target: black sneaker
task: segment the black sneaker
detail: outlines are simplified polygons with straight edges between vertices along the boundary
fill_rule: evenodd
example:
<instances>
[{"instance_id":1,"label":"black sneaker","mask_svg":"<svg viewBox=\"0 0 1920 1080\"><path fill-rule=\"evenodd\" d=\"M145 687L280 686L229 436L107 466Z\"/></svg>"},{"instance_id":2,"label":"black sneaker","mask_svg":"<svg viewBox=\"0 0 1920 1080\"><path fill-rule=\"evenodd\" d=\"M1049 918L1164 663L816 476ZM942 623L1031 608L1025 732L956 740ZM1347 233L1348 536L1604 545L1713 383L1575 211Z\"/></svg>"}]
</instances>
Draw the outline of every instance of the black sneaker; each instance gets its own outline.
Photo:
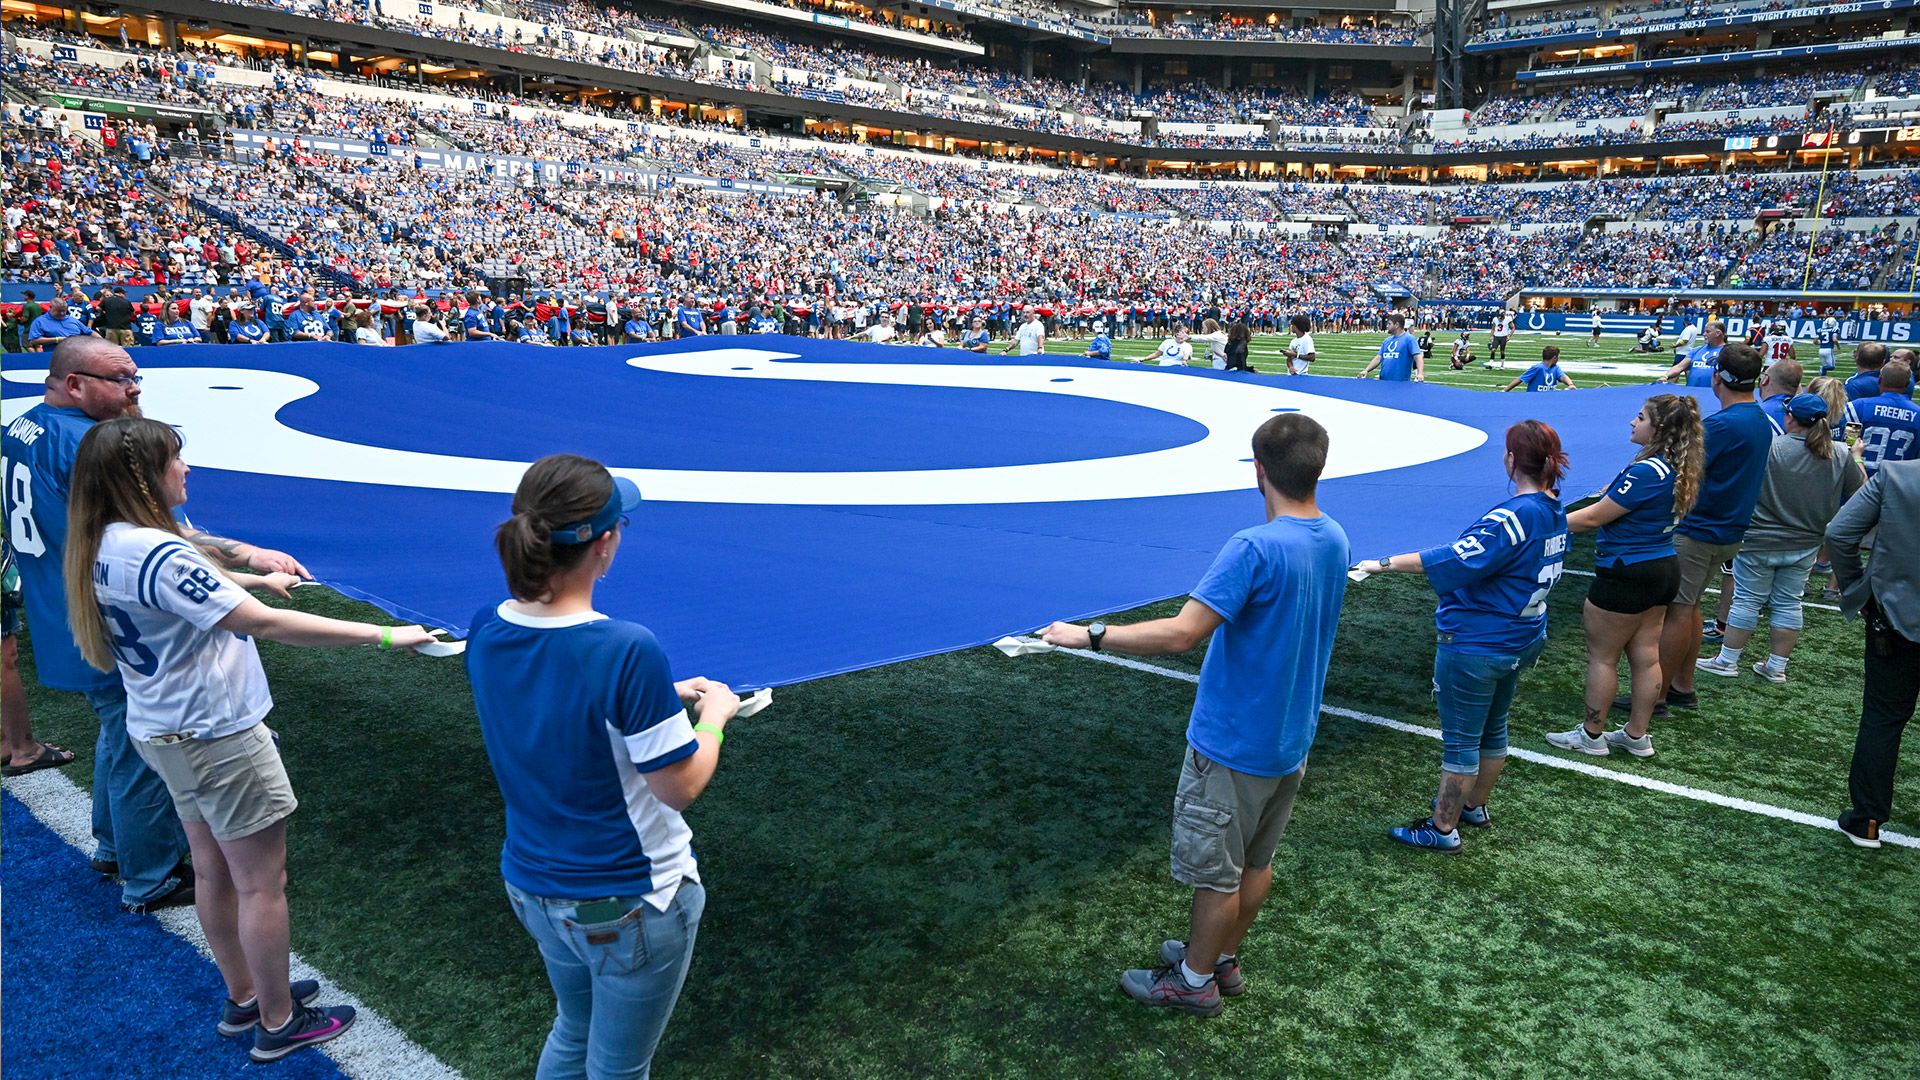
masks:
<instances>
[{"instance_id":1,"label":"black sneaker","mask_svg":"<svg viewBox=\"0 0 1920 1080\"><path fill-rule=\"evenodd\" d=\"M1881 848L1882 844L1879 834L1879 823L1871 819L1858 823L1853 823L1844 818L1839 820L1838 825L1845 836L1855 846L1871 849Z\"/></svg>"},{"instance_id":2,"label":"black sneaker","mask_svg":"<svg viewBox=\"0 0 1920 1080\"><path fill-rule=\"evenodd\" d=\"M120 874L118 861L94 858L89 858L90 869L94 872L110 879L118 879Z\"/></svg>"},{"instance_id":3,"label":"black sneaker","mask_svg":"<svg viewBox=\"0 0 1920 1080\"><path fill-rule=\"evenodd\" d=\"M1672 708L1695 710L1698 706L1697 692L1681 692L1669 689L1664 704ZM1656 716L1660 711L1656 709Z\"/></svg>"},{"instance_id":4,"label":"black sneaker","mask_svg":"<svg viewBox=\"0 0 1920 1080\"><path fill-rule=\"evenodd\" d=\"M173 886L154 898L143 902L133 903L123 902L121 906L123 911L134 914L142 914L165 908L190 907L195 903L194 879L190 876L168 879L174 882Z\"/></svg>"},{"instance_id":5,"label":"black sneaker","mask_svg":"<svg viewBox=\"0 0 1920 1080\"><path fill-rule=\"evenodd\" d=\"M350 1005L319 1008L296 1005L286 1024L276 1030L270 1030L262 1023L254 1028L255 1042L248 1055L254 1063L265 1063L277 1060L302 1048L320 1045L345 1033L354 1023L355 1011Z\"/></svg>"},{"instance_id":6,"label":"black sneaker","mask_svg":"<svg viewBox=\"0 0 1920 1080\"><path fill-rule=\"evenodd\" d=\"M1612 711L1624 714L1631 714L1631 695L1622 695L1615 698L1612 704ZM1652 715L1657 718L1663 718L1669 716L1670 710L1667 701L1656 702ZM1697 698L1694 704L1697 705Z\"/></svg>"}]
</instances>

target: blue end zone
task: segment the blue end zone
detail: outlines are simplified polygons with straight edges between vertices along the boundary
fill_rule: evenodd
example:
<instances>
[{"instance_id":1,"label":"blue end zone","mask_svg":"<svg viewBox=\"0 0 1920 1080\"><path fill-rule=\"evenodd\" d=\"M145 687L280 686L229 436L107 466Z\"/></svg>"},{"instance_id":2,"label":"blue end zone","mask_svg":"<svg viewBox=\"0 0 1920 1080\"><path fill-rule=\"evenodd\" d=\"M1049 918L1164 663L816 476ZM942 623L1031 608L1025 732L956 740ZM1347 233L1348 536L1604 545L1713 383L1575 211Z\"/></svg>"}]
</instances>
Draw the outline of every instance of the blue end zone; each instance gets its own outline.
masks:
<instances>
[{"instance_id":1,"label":"blue end zone","mask_svg":"<svg viewBox=\"0 0 1920 1080\"><path fill-rule=\"evenodd\" d=\"M230 1080L248 1066L249 1038L223 1038L214 1031L225 989L213 964L151 918L121 913L118 889L88 869L83 855L38 821L19 800L7 794L3 801L5 914L0 971L8 1001L0 1022L0 1043L8 1080L112 1076L204 1080ZM342 1080L344 1074L319 1051L304 1051L273 1065L275 1080Z\"/></svg>"}]
</instances>

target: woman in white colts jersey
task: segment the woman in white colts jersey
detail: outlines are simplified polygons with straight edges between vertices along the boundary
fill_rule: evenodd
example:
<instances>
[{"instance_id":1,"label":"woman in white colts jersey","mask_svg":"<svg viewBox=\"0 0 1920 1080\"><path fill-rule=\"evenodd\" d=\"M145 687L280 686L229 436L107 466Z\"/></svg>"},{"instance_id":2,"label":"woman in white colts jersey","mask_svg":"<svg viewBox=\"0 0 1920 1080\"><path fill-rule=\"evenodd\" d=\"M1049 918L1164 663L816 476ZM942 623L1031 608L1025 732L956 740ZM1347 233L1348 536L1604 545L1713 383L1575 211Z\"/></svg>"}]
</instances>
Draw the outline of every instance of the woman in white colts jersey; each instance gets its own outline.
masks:
<instances>
[{"instance_id":1,"label":"woman in white colts jersey","mask_svg":"<svg viewBox=\"0 0 1920 1080\"><path fill-rule=\"evenodd\" d=\"M184 539L170 511L185 502L188 468L179 457L180 437L165 423L130 416L99 423L81 440L73 470L64 569L71 631L87 661L101 671L119 670L128 698L127 733L139 755L165 781L189 840L194 865L197 913L229 995L217 1030L228 1036L253 1032L252 1060L265 1063L336 1037L354 1022L352 1007L311 1008L319 988L311 979L289 985L289 924L285 893L286 821L297 805L271 733L262 722L273 705L253 637L295 645L408 647L432 640L421 628L352 623L265 606L244 590L259 587L283 597L298 579L286 574L226 574Z\"/></svg>"}]
</instances>

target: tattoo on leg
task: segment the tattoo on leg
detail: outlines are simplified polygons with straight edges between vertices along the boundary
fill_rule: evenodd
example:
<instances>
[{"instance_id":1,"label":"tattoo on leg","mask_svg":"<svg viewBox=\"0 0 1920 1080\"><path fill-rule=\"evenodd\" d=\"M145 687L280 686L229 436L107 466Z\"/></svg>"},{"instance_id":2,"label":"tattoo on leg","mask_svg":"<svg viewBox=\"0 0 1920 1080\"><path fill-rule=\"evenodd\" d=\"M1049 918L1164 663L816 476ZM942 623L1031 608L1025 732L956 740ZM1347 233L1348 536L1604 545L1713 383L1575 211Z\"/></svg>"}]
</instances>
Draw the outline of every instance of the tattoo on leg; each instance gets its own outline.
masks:
<instances>
[{"instance_id":1,"label":"tattoo on leg","mask_svg":"<svg viewBox=\"0 0 1920 1080\"><path fill-rule=\"evenodd\" d=\"M1476 779L1475 775L1446 772L1443 773L1432 819L1436 826L1449 831L1456 826L1468 790Z\"/></svg>"},{"instance_id":2,"label":"tattoo on leg","mask_svg":"<svg viewBox=\"0 0 1920 1080\"><path fill-rule=\"evenodd\" d=\"M1596 736L1604 730L1604 711L1587 705L1585 712L1584 730L1590 735Z\"/></svg>"}]
</instances>

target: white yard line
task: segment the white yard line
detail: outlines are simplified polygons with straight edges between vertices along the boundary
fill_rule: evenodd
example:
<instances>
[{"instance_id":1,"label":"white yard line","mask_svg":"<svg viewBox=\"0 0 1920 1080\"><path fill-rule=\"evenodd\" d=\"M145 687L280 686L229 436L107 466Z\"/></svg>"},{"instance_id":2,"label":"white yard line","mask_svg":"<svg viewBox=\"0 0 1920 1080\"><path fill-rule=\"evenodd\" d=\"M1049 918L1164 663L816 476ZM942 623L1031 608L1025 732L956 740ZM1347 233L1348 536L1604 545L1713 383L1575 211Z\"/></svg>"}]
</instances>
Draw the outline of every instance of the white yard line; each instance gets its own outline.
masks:
<instances>
[{"instance_id":1,"label":"white yard line","mask_svg":"<svg viewBox=\"0 0 1920 1080\"><path fill-rule=\"evenodd\" d=\"M1626 772L1601 767L1591 763L1510 746L1509 756L1518 760L1767 817L1835 833L1841 832L1834 819ZM1194 684L1198 683L1198 675L1155 665L1129 657L1069 648L1055 651ZM1321 713L1437 740L1443 736L1438 729L1402 722L1385 717L1335 706L1323 706ZM1881 830L1880 837L1888 845L1920 849L1920 837Z\"/></svg>"},{"instance_id":2,"label":"white yard line","mask_svg":"<svg viewBox=\"0 0 1920 1080\"><path fill-rule=\"evenodd\" d=\"M291 958L291 978L316 978L321 983L320 1002L327 1005L351 1004L358 1014L352 1031L318 1048L332 1058L343 1073L358 1080L462 1080L461 1074L409 1039L398 1027L339 987L296 953ZM57 770L47 770L4 780L4 791L18 798L34 816L67 843L85 854L92 849L90 796ZM192 908L158 910L152 913L167 930L186 940L211 961L211 953Z\"/></svg>"}]
</instances>

